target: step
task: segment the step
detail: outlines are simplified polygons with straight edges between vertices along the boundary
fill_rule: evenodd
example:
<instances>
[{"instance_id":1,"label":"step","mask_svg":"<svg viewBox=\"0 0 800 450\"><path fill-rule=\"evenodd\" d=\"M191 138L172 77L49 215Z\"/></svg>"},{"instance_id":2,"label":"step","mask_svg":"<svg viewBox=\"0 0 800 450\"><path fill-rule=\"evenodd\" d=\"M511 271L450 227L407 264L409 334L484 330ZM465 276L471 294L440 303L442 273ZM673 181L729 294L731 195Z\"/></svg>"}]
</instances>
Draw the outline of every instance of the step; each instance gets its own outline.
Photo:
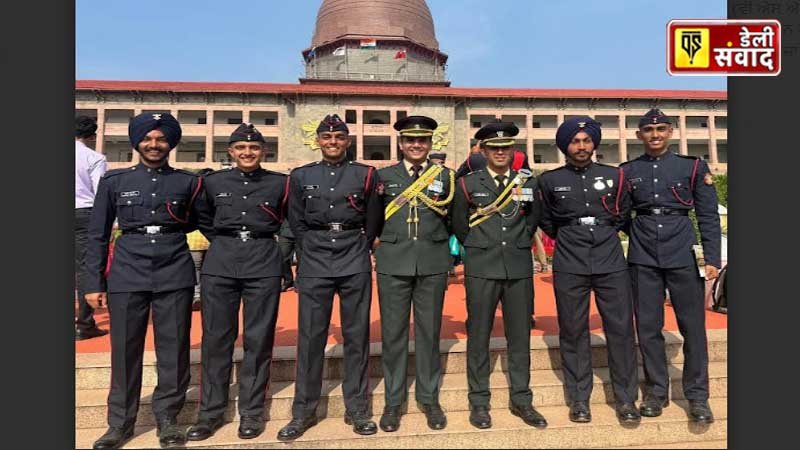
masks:
<instances>
[{"instance_id":1,"label":"step","mask_svg":"<svg viewBox=\"0 0 800 450\"><path fill-rule=\"evenodd\" d=\"M110 353L85 353L76 355L75 389L108 389L110 380ZM557 369L561 367L557 336L531 336L531 370ZM446 373L464 373L466 369L466 339L459 340L442 340L440 344L442 355L442 366ZM295 380L295 367L296 347L276 347L273 352L273 360L271 371L273 382ZM323 377L327 379L341 379L343 372L343 345L337 344L327 346ZM727 361L727 330L708 330L708 342L709 360L714 362ZM664 332L668 361L672 364L679 364L683 362L682 339L678 333ZM505 355L506 342L504 337L491 338L490 344L492 371L501 371L506 362ZM593 348L593 367L607 367L607 359L604 336L600 334L591 334L591 341ZM142 385L146 387L154 387L157 383L154 351L149 351L144 354L143 378ZM381 354L381 343L370 344L370 377L382 377ZM191 350L191 383L197 385L200 379L200 349ZM232 378L236 382L238 375L238 369L242 356L242 348L237 348L234 353L234 367ZM408 367L409 376L414 374L414 358L410 357ZM413 340L410 344L410 352L413 352ZM641 364L641 357L637 352L637 356Z\"/></svg>"},{"instance_id":2,"label":"step","mask_svg":"<svg viewBox=\"0 0 800 450\"><path fill-rule=\"evenodd\" d=\"M228 423L207 441L187 443L188 448L451 448L569 448L614 447L682 442L715 442L727 439L727 399L711 399L711 405L717 420L709 425L689 423L686 410L687 404L682 401L671 404L659 418L644 418L637 427L624 427L617 422L613 408L607 405L593 406L593 421L589 424L576 424L568 421L568 407L558 406L536 408L548 419L549 427L543 430L527 426L504 407L492 410L493 428L479 431L468 423L468 411L448 412L448 425L445 430L433 431L426 427L424 414L411 414L404 416L399 431L392 433L379 432L371 436L358 436L339 418L326 418L291 445L275 440L278 431L289 420L276 420L268 422L264 434L252 440L241 440L236 436L238 424ZM124 448L157 448L159 444L153 426L137 427L135 436ZM93 441L105 432L105 428L76 430L76 448L90 448Z\"/></svg>"},{"instance_id":3,"label":"step","mask_svg":"<svg viewBox=\"0 0 800 450\"><path fill-rule=\"evenodd\" d=\"M76 428L90 428L104 425L106 421L106 402L108 391L104 389L76 391ZM531 371L531 384L534 396L534 406L552 406L565 405L565 401L561 370L550 370ZM466 374L444 374L439 402L446 411L460 411L468 409ZM275 382L270 385L268 405L269 416L274 420L291 419L291 408L294 392L294 382ZM343 417L345 408L340 380L326 380L323 385L323 396L320 407L320 413L329 417ZM727 362L717 362L709 364L709 386L711 398L727 397ZM605 368L597 368L594 374L593 403L607 403L613 400L609 370ZM505 373L495 372L490 377L493 406L500 408L509 405L508 381ZM199 387L191 386L187 394L187 402L178 418L180 423L190 424L195 421L199 407ZM370 379L373 411L379 414L385 406L383 378ZM141 425L151 425L155 423L150 407L152 390L146 389L143 393L137 423ZM681 365L670 366L672 399L683 399ZM228 421L239 421L236 405L237 387L232 385L229 403L225 416ZM414 400L415 385L413 377L408 380L409 390L409 413L420 413ZM640 383L643 378L643 370L639 368Z\"/></svg>"},{"instance_id":4,"label":"step","mask_svg":"<svg viewBox=\"0 0 800 450\"><path fill-rule=\"evenodd\" d=\"M632 449L728 449L728 444L727 440L718 440L716 441L683 442L667 444L637 446L615 447L608 447L611 448L615 448L623 450Z\"/></svg>"}]
</instances>

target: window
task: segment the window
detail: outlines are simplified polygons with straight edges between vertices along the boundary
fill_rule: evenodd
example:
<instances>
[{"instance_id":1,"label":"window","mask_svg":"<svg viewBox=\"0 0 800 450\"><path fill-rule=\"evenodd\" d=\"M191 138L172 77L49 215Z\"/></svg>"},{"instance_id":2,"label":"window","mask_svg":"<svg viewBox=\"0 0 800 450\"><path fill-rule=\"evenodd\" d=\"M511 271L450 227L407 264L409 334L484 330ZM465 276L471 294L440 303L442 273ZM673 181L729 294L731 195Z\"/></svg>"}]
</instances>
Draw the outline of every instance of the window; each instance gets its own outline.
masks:
<instances>
[{"instance_id":1,"label":"window","mask_svg":"<svg viewBox=\"0 0 800 450\"><path fill-rule=\"evenodd\" d=\"M346 110L345 115L345 122L348 124L356 124L357 122L357 111L353 110Z\"/></svg>"},{"instance_id":2,"label":"window","mask_svg":"<svg viewBox=\"0 0 800 450\"><path fill-rule=\"evenodd\" d=\"M240 124L243 122L242 118L240 117L238 118L228 118L227 120L227 124L231 125Z\"/></svg>"},{"instance_id":3,"label":"window","mask_svg":"<svg viewBox=\"0 0 800 450\"><path fill-rule=\"evenodd\" d=\"M199 124L203 125L207 124L207 118L205 117L201 117L197 118L197 124Z\"/></svg>"},{"instance_id":4,"label":"window","mask_svg":"<svg viewBox=\"0 0 800 450\"><path fill-rule=\"evenodd\" d=\"M397 119L398 121L403 119L407 117L407 111L397 111Z\"/></svg>"},{"instance_id":5,"label":"window","mask_svg":"<svg viewBox=\"0 0 800 450\"><path fill-rule=\"evenodd\" d=\"M390 111L374 111L364 110L364 122L368 124L377 124L375 125L389 124L390 120Z\"/></svg>"}]
</instances>

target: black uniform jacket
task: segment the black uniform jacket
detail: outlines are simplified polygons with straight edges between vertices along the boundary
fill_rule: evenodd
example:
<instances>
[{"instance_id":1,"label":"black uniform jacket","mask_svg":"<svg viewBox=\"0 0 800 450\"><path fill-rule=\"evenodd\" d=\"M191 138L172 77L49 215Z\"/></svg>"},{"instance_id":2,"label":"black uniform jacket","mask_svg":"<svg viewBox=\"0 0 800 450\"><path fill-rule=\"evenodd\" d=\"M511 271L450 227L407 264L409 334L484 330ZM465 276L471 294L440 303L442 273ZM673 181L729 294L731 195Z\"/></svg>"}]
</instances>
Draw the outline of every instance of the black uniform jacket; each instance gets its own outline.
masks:
<instances>
[{"instance_id":1,"label":"black uniform jacket","mask_svg":"<svg viewBox=\"0 0 800 450\"><path fill-rule=\"evenodd\" d=\"M301 249L298 277L339 277L372 271L370 249L375 237L380 233L383 220L382 204L376 189L378 181L377 172L374 167L355 162L344 161L337 163L319 161L294 169L290 175L289 216L290 225ZM330 228L337 228L342 231L335 231Z\"/></svg>"},{"instance_id":2,"label":"black uniform jacket","mask_svg":"<svg viewBox=\"0 0 800 450\"><path fill-rule=\"evenodd\" d=\"M131 168L112 170L106 173L99 183L89 227L87 253L87 292L134 292L141 291L164 292L192 286L196 283L194 264L189 251L185 234L198 228L194 204L201 200L199 195L202 188L202 180L196 174L167 166L152 170L141 163ZM113 225L116 218L123 233L115 242L113 259L107 282L104 276L110 239ZM158 234L145 234L125 233L125 231L153 225L168 227L166 232Z\"/></svg>"},{"instance_id":3,"label":"black uniform jacket","mask_svg":"<svg viewBox=\"0 0 800 450\"><path fill-rule=\"evenodd\" d=\"M288 175L259 168L249 174L236 168L213 172L204 178L204 198L203 207L198 209L199 227L211 244L204 261L201 273L209 275L237 278L256 278L281 276L281 255L274 236L278 233L286 214Z\"/></svg>"},{"instance_id":4,"label":"black uniform jacket","mask_svg":"<svg viewBox=\"0 0 800 450\"><path fill-rule=\"evenodd\" d=\"M569 164L542 174L539 180L544 209L540 226L544 232L557 241L553 262L553 270L580 275L603 274L626 270L627 266L618 233L623 228L630 209L630 198L624 184L623 172L619 168L594 162L583 168L579 168Z\"/></svg>"},{"instance_id":5,"label":"black uniform jacket","mask_svg":"<svg viewBox=\"0 0 800 450\"><path fill-rule=\"evenodd\" d=\"M630 191L632 199L632 210L635 216L626 227L630 228L630 243L628 257L630 263L663 268L677 268L696 264L692 246L698 242L690 218L684 215L648 215L638 214L642 209L661 208L672 210L695 210L701 236L704 258L707 263L717 267L721 265L721 233L717 195L707 162L695 157L679 155L669 151L658 157L645 155L621 165L625 173L626 186Z\"/></svg>"}]
</instances>

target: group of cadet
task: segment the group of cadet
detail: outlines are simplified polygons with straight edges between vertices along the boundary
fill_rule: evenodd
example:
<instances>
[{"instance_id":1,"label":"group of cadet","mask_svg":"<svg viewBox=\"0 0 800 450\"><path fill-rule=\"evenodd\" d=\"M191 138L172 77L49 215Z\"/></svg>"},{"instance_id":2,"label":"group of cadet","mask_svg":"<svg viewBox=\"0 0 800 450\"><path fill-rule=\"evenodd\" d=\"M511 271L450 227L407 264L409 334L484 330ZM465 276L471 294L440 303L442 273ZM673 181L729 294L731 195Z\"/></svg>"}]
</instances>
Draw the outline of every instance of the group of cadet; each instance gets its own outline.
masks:
<instances>
[{"instance_id":1,"label":"group of cadet","mask_svg":"<svg viewBox=\"0 0 800 450\"><path fill-rule=\"evenodd\" d=\"M118 448L132 437L139 406L145 336L150 314L155 334L158 380L151 402L161 447L171 448L210 438L224 423L240 309L243 304L243 357L238 375L239 438L257 438L265 429L265 403L285 261L274 236L290 233L296 239L299 264L294 282L299 294L296 373L292 420L278 432L277 440L294 441L317 423L325 354L334 297L338 293L344 343L343 391L346 423L360 435L398 431L408 400L409 318L414 309L415 398L433 430L445 429L448 421L439 401L442 373L439 342L447 277L452 263L448 241L453 233L464 247L469 418L471 425L483 429L493 426L490 413L490 337L498 301L502 303L510 383L510 411L530 426L544 429L548 421L534 408L530 380L530 336L534 294L531 246L538 227L557 241L553 266L562 364L571 421L591 421L592 364L588 322L590 291L594 291L604 326L617 416L622 423L638 423L642 416L658 416L669 401L669 382L662 329L666 288L685 339L684 391L693 421L709 422L707 357L702 279L693 254L694 232L688 213L694 207L700 227L708 277L713 279L719 266L719 224L714 187L705 161L670 152L671 123L658 109L643 116L637 135L645 144L646 154L617 168L592 161L601 139L601 125L589 117L570 118L559 127L556 140L567 165L535 177L526 167L513 171L515 124L495 122L477 131L482 168L459 177L430 154L436 121L424 116L408 116L394 124L403 161L380 170L345 158L351 139L347 125L336 114L325 117L316 129L322 160L294 169L289 176L261 168L264 138L251 124L242 124L230 137L228 150L234 166L202 176L168 166L168 154L181 140L180 124L169 114L140 114L129 125L130 142L141 158L137 166L107 172L99 183L88 230L86 300L93 308L108 306L111 323L112 363L107 432L95 442L94 448ZM188 431L177 424L189 383L189 334L195 273L184 235L198 228L212 242L202 267L202 378L199 416ZM379 295L385 406L378 425L371 419L368 371L373 254ZM638 407L635 337L638 331L646 378L643 401ZM106 278L107 251L115 218L123 232L116 242L113 262ZM623 254L618 231L630 235L628 260Z\"/></svg>"}]
</instances>

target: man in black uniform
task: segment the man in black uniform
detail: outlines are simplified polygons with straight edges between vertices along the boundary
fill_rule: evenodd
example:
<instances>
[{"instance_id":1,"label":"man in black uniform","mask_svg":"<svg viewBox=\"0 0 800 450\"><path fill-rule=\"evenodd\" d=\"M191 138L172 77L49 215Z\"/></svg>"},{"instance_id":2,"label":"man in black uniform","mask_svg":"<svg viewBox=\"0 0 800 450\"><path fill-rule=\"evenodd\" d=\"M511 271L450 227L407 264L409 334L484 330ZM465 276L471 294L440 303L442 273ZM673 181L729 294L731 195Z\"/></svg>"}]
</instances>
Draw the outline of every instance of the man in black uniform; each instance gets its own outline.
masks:
<instances>
[{"instance_id":1,"label":"man in black uniform","mask_svg":"<svg viewBox=\"0 0 800 450\"><path fill-rule=\"evenodd\" d=\"M594 291L606 338L609 364L618 420L623 423L636 423L642 419L635 405L638 385L631 286L626 263L618 233L624 226L630 207L630 198L623 184L623 172L618 168L593 162L592 157L601 140L601 125L589 116L569 118L557 129L556 144L566 157L567 165L541 174L539 185L544 205L540 226L556 243L553 265L553 277L558 316L560 351L570 417L573 422L591 422L590 399L593 386L589 324L590 292Z\"/></svg>"},{"instance_id":2,"label":"man in black uniform","mask_svg":"<svg viewBox=\"0 0 800 450\"><path fill-rule=\"evenodd\" d=\"M260 168L264 139L252 124L242 124L230 135L228 152L236 167L214 172L204 177L204 201L198 211L200 229L211 243L202 268L202 378L200 408L197 423L188 430L188 439L194 441L209 439L223 424L223 417L228 401L234 344L239 333L239 303L244 305L243 358L238 376L238 409L241 419L238 434L241 439L255 438L264 431L265 394L268 383L280 293L281 275L281 255L273 235L278 232L285 215L288 176Z\"/></svg>"},{"instance_id":3,"label":"man in black uniform","mask_svg":"<svg viewBox=\"0 0 800 450\"><path fill-rule=\"evenodd\" d=\"M109 305L112 351L111 386L108 398L108 431L94 443L94 448L117 448L131 437L139 406L142 377L142 359L149 315L151 311L156 344L158 383L153 394L152 406L161 446L165 448L182 446L186 440L184 430L177 425L176 418L183 406L190 379L189 364L189 336L195 272L185 235L197 228L194 204L202 188L202 180L193 173L172 168L168 164L168 153L180 142L181 128L175 117L165 114L139 114L129 123L129 137L133 148L139 152L141 162L134 167L109 171L100 182L90 223L87 253L88 286L86 299L94 308ZM123 234L115 242L114 256L107 282L104 277L110 236L115 217Z\"/></svg>"},{"instance_id":4,"label":"man in black uniform","mask_svg":"<svg viewBox=\"0 0 800 450\"><path fill-rule=\"evenodd\" d=\"M282 259L282 280L281 291L284 292L294 288L294 275L292 271L292 262L294 254L299 252L294 235L291 230L288 220L283 222L278 235L278 243Z\"/></svg>"},{"instance_id":5,"label":"man in black uniform","mask_svg":"<svg viewBox=\"0 0 800 450\"><path fill-rule=\"evenodd\" d=\"M541 208L535 179L529 171L522 169L518 172L511 169L513 154L510 148L519 129L512 123L493 123L480 129L476 134L487 160L486 170L474 172L459 179L454 201L452 223L454 232L465 248L465 284L468 311L467 326L467 370L469 389L470 423L477 428L491 428L489 378L490 370L489 343L498 301L502 301L504 328L507 341L508 369L511 387L511 412L524 420L526 424L540 428L547 427L546 419L533 408L530 381L530 338L533 290L532 240L538 224Z\"/></svg>"},{"instance_id":6,"label":"man in black uniform","mask_svg":"<svg viewBox=\"0 0 800 450\"><path fill-rule=\"evenodd\" d=\"M279 431L277 438L283 441L296 439L317 422L316 411L321 393L323 365L334 295L339 293L345 365L343 388L346 410L345 423L352 424L355 433L367 435L377 432L377 425L371 420L368 402L368 370L370 311L372 287L370 248L382 228L383 208L377 192L377 174L373 167L346 160L346 150L350 143L349 131L345 123L336 115L328 115L317 127L317 141L321 148L323 160L295 169L290 175L289 220L301 250L297 279L299 304L296 384L292 421Z\"/></svg>"},{"instance_id":7,"label":"man in black uniform","mask_svg":"<svg viewBox=\"0 0 800 450\"><path fill-rule=\"evenodd\" d=\"M695 157L675 154L668 147L672 132L671 120L658 109L651 109L640 119L637 137L644 143L646 154L623 165L627 186L631 193L634 216L630 224L628 260L634 292L636 322L646 379L643 402L640 407L642 415L650 417L658 416L669 402L669 380L663 333L665 288L670 291L670 300L676 315L680 332L684 339L684 365L682 382L685 397L690 403L690 416L693 421L713 423L713 415L708 402L708 361L704 301L704 283L698 269L693 249L696 239L692 223L688 215L690 210L695 210L700 231L705 262L705 275L708 280L717 278L720 264L721 233L717 195L707 162Z\"/></svg>"},{"instance_id":8,"label":"man in black uniform","mask_svg":"<svg viewBox=\"0 0 800 450\"><path fill-rule=\"evenodd\" d=\"M438 125L434 119L422 116L409 116L395 123L394 127L399 133L399 147L404 157L401 163L379 170L380 183L379 187L385 209L385 222L378 247L375 252L381 317L382 357L386 403L379 427L389 433L399 428L402 404L407 400L407 374L409 317L412 304L414 311L416 386L415 396L427 418L428 427L437 431L446 427L446 417L438 401L441 375L439 340L443 305L448 273L451 265L448 241L449 237L448 211L454 194L454 172L428 160L433 134Z\"/></svg>"}]
</instances>

